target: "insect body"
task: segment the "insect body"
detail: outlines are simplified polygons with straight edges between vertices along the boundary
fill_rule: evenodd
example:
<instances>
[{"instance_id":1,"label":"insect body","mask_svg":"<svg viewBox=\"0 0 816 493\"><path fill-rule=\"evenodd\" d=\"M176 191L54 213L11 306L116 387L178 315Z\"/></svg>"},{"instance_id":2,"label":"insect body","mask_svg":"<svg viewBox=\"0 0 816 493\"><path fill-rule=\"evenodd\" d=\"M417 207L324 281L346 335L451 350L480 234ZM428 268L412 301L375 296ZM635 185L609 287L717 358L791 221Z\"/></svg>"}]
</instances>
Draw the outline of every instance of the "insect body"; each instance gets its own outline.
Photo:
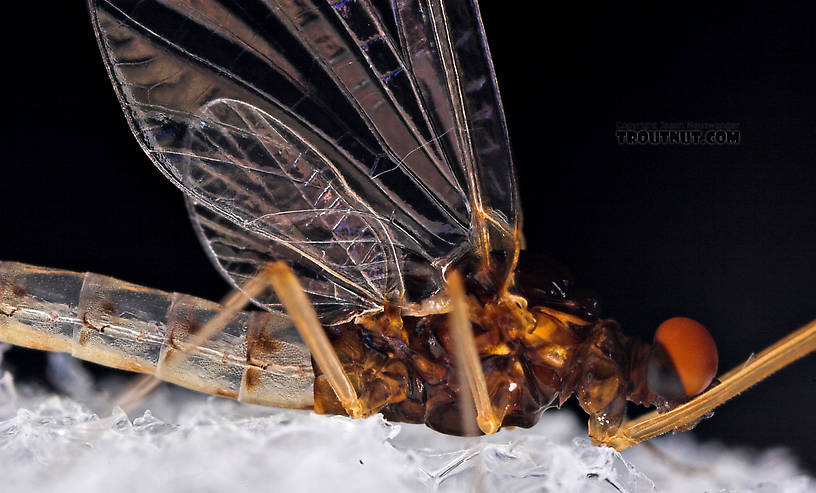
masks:
<instances>
[{"instance_id":1,"label":"insect body","mask_svg":"<svg viewBox=\"0 0 816 493\"><path fill-rule=\"evenodd\" d=\"M706 389L716 370L716 354L705 331L689 321L674 321L661 331L656 349L623 336L615 323L603 319L566 293L548 293L516 281L514 274L523 241L517 190L500 99L476 3L428 1L230 2L143 1L109 0L88 4L103 57L133 134L158 168L185 194L193 225L219 272L265 312L240 312L237 302L225 310L204 300L142 288L93 274L77 274L4 262L0 276L0 338L13 343L61 351L104 364L152 374L182 385L246 401L286 407L312 407L319 412L363 415L380 411L392 419L425 423L446 433L472 433L475 429L463 408L473 397L479 428L489 433L502 424L530 426L541 411L575 393L592 418L589 431L596 440L621 446L615 439L627 399L668 409ZM292 265L302 291L280 271L271 277L274 290L247 290L281 259ZM682 350L690 335L703 344L700 362ZM797 354L806 354L814 345L811 331ZM692 423L706 411L688 413L680 424ZM464 288L457 291L454 271L465 274ZM285 307L307 344L295 337ZM220 317L218 334L204 330Z\"/></svg>"},{"instance_id":2,"label":"insect body","mask_svg":"<svg viewBox=\"0 0 816 493\"><path fill-rule=\"evenodd\" d=\"M0 264L0 333L5 341L29 347L70 353L77 357L116 368L151 374L179 385L248 402L279 407L311 408L320 413L346 414L328 382L311 364L310 354L287 318L274 312L242 312L233 316L218 335L193 349L191 357L177 364L174 360L200 329L222 309L219 305L190 296L149 289L90 273L82 274L4 262ZM646 384L647 371L658 372L670 361L663 357L655 360L647 344L624 337L616 323L585 314L580 316L543 305L528 309L518 297L503 299L491 296L471 279L469 291L482 293L482 297L469 297L470 312L492 407L500 412L503 425L532 426L542 411L574 394L604 433L621 424L626 399L666 407L670 401L651 392ZM398 312L387 310L379 315L329 327L330 340L368 413L381 412L391 420L424 423L445 433L460 434L469 432L462 422L460 407L461 380L457 378L447 314L401 318ZM653 387L667 386L670 399L684 399L703 390L716 371L716 362L697 387L677 393L675 384L684 372L652 378ZM550 305L571 300L552 297L546 300Z\"/></svg>"}]
</instances>

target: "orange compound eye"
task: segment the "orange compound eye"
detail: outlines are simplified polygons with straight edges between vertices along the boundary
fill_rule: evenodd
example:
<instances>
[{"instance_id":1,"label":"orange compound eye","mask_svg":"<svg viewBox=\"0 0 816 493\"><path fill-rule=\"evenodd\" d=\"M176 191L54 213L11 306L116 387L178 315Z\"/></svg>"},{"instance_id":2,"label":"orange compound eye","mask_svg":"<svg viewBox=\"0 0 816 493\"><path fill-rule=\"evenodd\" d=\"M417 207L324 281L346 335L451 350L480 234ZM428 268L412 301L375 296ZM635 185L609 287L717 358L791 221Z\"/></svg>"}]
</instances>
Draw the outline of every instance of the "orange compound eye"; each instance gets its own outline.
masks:
<instances>
[{"instance_id":1,"label":"orange compound eye","mask_svg":"<svg viewBox=\"0 0 816 493\"><path fill-rule=\"evenodd\" d=\"M716 375L718 364L718 355L715 342L707 329L695 320L684 317L674 317L663 322L657 329L647 368L647 385L652 392L670 401L681 400L698 394L707 388Z\"/></svg>"}]
</instances>

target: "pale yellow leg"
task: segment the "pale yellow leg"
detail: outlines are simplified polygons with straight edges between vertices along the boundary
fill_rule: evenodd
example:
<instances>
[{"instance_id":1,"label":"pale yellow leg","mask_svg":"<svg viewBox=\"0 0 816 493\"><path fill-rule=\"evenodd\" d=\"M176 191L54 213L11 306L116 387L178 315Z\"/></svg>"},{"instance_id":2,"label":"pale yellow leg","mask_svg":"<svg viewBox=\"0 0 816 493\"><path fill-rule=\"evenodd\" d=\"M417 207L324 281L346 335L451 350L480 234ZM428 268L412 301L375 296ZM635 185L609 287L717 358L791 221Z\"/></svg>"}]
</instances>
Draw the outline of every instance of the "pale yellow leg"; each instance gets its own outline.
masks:
<instances>
[{"instance_id":1,"label":"pale yellow leg","mask_svg":"<svg viewBox=\"0 0 816 493\"><path fill-rule=\"evenodd\" d=\"M816 350L816 319L772 345L742 365L720 377L720 384L672 410L663 414L652 412L626 423L613 435L601 438L599 442L621 451L640 442L694 422L728 400L792 362Z\"/></svg>"},{"instance_id":2,"label":"pale yellow leg","mask_svg":"<svg viewBox=\"0 0 816 493\"><path fill-rule=\"evenodd\" d=\"M364 416L364 408L357 395L348 376L345 372L338 357L318 320L314 309L290 267L282 260L269 265L271 283L279 300L283 305L310 351L317 364L326 377L330 385L349 416L357 418Z\"/></svg>"},{"instance_id":3,"label":"pale yellow leg","mask_svg":"<svg viewBox=\"0 0 816 493\"><path fill-rule=\"evenodd\" d=\"M119 407L127 412L140 402L158 387L163 382L152 375L141 375L132 380L120 393L114 400L114 407Z\"/></svg>"},{"instance_id":4,"label":"pale yellow leg","mask_svg":"<svg viewBox=\"0 0 816 493\"><path fill-rule=\"evenodd\" d=\"M185 342L179 353L174 353L175 358L164 362L169 365L182 363L189 355L193 349L201 346L221 331L237 313L244 309L251 299L260 295L269 285L271 274L271 266L267 266L263 271L244 285L241 290L233 290L222 303L222 310L205 324L195 335ZM151 375L145 375L140 377L123 391L115 401L115 405L127 410L142 400L160 385L163 381Z\"/></svg>"},{"instance_id":5,"label":"pale yellow leg","mask_svg":"<svg viewBox=\"0 0 816 493\"><path fill-rule=\"evenodd\" d=\"M476 422L483 433L488 434L496 433L501 425L501 421L496 415L491 404L486 382L471 326L467 301L461 277L458 272L454 271L448 275L448 290L453 310L450 314L450 324L451 336L454 343L456 363L461 373L465 375L467 387L475 404Z\"/></svg>"}]
</instances>

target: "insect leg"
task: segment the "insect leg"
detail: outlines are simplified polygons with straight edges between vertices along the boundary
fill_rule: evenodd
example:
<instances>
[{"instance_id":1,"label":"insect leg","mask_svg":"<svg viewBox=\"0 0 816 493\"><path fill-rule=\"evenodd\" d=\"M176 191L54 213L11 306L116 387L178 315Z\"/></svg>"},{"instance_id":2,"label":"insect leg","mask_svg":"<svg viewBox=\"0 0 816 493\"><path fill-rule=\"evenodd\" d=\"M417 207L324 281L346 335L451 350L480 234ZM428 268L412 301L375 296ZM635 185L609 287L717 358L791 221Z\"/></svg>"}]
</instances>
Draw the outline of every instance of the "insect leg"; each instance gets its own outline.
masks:
<instances>
[{"instance_id":1,"label":"insect leg","mask_svg":"<svg viewBox=\"0 0 816 493\"><path fill-rule=\"evenodd\" d=\"M460 273L452 271L448 277L448 289L452 304L452 311L450 315L450 327L452 339L454 343L457 366L464 375L467 381L466 386L469 390L475 405L476 421L480 429L486 434L496 433L501 424L501 420L494 412L487 389L486 381L471 327L467 302Z\"/></svg>"},{"instance_id":2,"label":"insect leg","mask_svg":"<svg viewBox=\"0 0 816 493\"><path fill-rule=\"evenodd\" d=\"M288 313L299 333L311 352L314 359L325 375L329 383L349 416L357 418L364 416L364 408L355 391L348 376L345 372L339 359L323 329L319 322L315 311L290 267L283 260L269 264L270 280L276 295Z\"/></svg>"},{"instance_id":3,"label":"insect leg","mask_svg":"<svg viewBox=\"0 0 816 493\"><path fill-rule=\"evenodd\" d=\"M696 421L723 403L792 362L816 350L816 319L761 352L745 363L720 377L720 383L691 400L663 414L650 413L624 424L615 434L598 440L602 444L621 450L650 438L685 426Z\"/></svg>"},{"instance_id":4,"label":"insect leg","mask_svg":"<svg viewBox=\"0 0 816 493\"><path fill-rule=\"evenodd\" d=\"M251 299L260 295L269 285L271 274L271 268L267 267L262 272L242 286L242 289L232 291L222 303L223 308L186 342L181 350L168 355L158 368L155 375L144 375L139 377L121 392L114 402L123 409L127 410L142 400L162 383L162 375L171 371L174 366L184 362L193 350L201 346L222 331L224 328L237 313L244 309Z\"/></svg>"}]
</instances>

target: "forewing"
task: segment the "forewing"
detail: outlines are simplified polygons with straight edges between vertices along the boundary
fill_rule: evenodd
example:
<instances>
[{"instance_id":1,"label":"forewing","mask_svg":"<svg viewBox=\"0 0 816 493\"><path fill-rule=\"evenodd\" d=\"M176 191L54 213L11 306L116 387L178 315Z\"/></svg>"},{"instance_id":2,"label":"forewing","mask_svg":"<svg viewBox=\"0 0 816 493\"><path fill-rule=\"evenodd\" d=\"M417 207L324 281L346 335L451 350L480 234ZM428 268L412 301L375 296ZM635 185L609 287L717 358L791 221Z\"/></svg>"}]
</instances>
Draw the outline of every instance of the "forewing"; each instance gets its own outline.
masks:
<instances>
[{"instance_id":1,"label":"forewing","mask_svg":"<svg viewBox=\"0 0 816 493\"><path fill-rule=\"evenodd\" d=\"M405 0L393 2L395 22L406 64L419 89L430 119L438 129L445 129L438 133L444 140L443 144L459 180L470 190L471 224L474 229L484 228L483 237L492 237L486 250L518 248L521 225L521 210L506 124L498 86L485 34L478 3L474 0L444 2L439 0ZM477 231L473 240L477 244L481 240Z\"/></svg>"},{"instance_id":2,"label":"forewing","mask_svg":"<svg viewBox=\"0 0 816 493\"><path fill-rule=\"evenodd\" d=\"M441 4L371 2L227 1L91 1L91 10L101 49L133 132L156 165L189 196L192 218L215 262L236 286L272 257L292 261L325 319L377 308L387 301L407 307L440 291L442 269L478 244L479 235L469 232L485 215L501 237L513 234L517 221L516 192L496 86L476 6L458 2L450 12Z\"/></svg>"}]
</instances>

